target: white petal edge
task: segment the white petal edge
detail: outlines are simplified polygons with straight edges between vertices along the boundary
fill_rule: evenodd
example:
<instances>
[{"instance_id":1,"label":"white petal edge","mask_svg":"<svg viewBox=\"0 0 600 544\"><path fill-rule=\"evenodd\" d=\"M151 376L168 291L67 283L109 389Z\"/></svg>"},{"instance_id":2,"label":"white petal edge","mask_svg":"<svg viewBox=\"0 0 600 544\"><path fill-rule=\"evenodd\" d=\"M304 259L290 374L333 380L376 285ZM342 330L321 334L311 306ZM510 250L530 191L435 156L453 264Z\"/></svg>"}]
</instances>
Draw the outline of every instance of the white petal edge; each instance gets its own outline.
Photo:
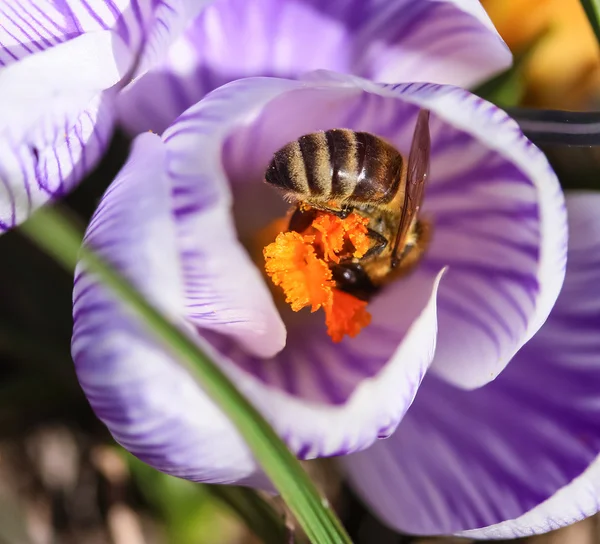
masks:
<instances>
[{"instance_id":1,"label":"white petal edge","mask_svg":"<svg viewBox=\"0 0 600 544\"><path fill-rule=\"evenodd\" d=\"M508 539L526 537L549 532L574 523L593 515L600 511L600 457L598 457L585 472L536 508L517 518L484 528L465 531L456 534L465 538L488 539Z\"/></svg>"},{"instance_id":2,"label":"white petal edge","mask_svg":"<svg viewBox=\"0 0 600 544\"><path fill-rule=\"evenodd\" d=\"M266 92L262 87L246 92L242 99L228 103L231 89L235 89L238 85L221 87L216 96L227 106L226 116L215 124L210 114L205 121L201 118L206 107L214 102L201 102L184 112L163 135L167 151L167 171L173 182L174 190L184 194L176 200L175 206L182 208L204 205L207 209L199 213L186 214L179 222L180 251L193 250L194 240L207 235L206 214L215 216L219 223L232 232L231 243L236 245L235 250L239 263L244 265L246 279L252 278L253 288L247 293L257 297L257 304L240 306L241 318L224 328L219 326L217 331L235 337L250 353L263 357L273 356L285 346L286 330L264 281L239 241L235 240L234 227L231 220L231 193L221 159L221 145L234 124L242 122L241 118L254 116L263 105L290 87L295 88L299 82L272 80L271 88ZM227 299L228 311L236 311L236 298L226 293L219 293ZM216 263L222 267L222 275L229 276L235 272L228 263ZM200 327L213 328L208 320L194 321ZM201 270L201 263L196 259L190 261L192 268ZM249 289L248 284L234 284L233 289ZM194 303L203 303L203 296ZM207 155L213 160L204 160ZM203 149L203 153L198 153L198 149Z\"/></svg>"},{"instance_id":3,"label":"white petal edge","mask_svg":"<svg viewBox=\"0 0 600 544\"><path fill-rule=\"evenodd\" d=\"M314 0L270 0L244 5L225 0L217 0L187 28L181 38L173 44L161 63L152 62L158 68L145 78L136 78L120 97L118 105L123 123L131 131L137 133L150 129L161 133L176 116L218 86L235 79L262 76L295 77L305 71L320 68L355 74L378 81L425 81L454 84L466 87L476 84L509 67L513 57L477 0L388 0L364 0L351 3L341 0L334 0L321 8ZM364 8L363 20L357 22L356 11ZM311 28L321 39L310 42ZM239 29L239 35L229 39L235 29ZM398 28L407 28L407 37Z\"/></svg>"}]
</instances>

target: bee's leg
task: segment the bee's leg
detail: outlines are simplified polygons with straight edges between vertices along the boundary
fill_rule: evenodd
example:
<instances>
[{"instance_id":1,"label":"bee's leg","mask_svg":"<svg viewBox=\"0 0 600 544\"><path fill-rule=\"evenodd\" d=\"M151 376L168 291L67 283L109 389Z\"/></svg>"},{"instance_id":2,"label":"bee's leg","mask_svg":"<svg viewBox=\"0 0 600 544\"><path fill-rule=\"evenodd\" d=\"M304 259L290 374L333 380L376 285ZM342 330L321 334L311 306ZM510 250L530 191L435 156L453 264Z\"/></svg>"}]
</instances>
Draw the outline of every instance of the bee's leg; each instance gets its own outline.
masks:
<instances>
[{"instance_id":1,"label":"bee's leg","mask_svg":"<svg viewBox=\"0 0 600 544\"><path fill-rule=\"evenodd\" d=\"M353 211L353 208L349 206L341 209L336 215L342 219L346 219Z\"/></svg>"},{"instance_id":2,"label":"bee's leg","mask_svg":"<svg viewBox=\"0 0 600 544\"><path fill-rule=\"evenodd\" d=\"M290 231L294 231L300 233L304 232L308 227L310 227L318 211L314 208L310 208L306 209L302 206L298 206L295 210L290 218L288 229Z\"/></svg>"},{"instance_id":3,"label":"bee's leg","mask_svg":"<svg viewBox=\"0 0 600 544\"><path fill-rule=\"evenodd\" d=\"M365 258L380 254L385 248L388 244L388 240L381 234L373 229L367 228L367 233L370 238L374 240L374 244L365 254L362 258Z\"/></svg>"},{"instance_id":4,"label":"bee's leg","mask_svg":"<svg viewBox=\"0 0 600 544\"><path fill-rule=\"evenodd\" d=\"M340 209L334 209L326 207L318 208L321 209L321 210L336 216L340 218L341 219L346 219L354 210L354 208L348 206Z\"/></svg>"}]
</instances>

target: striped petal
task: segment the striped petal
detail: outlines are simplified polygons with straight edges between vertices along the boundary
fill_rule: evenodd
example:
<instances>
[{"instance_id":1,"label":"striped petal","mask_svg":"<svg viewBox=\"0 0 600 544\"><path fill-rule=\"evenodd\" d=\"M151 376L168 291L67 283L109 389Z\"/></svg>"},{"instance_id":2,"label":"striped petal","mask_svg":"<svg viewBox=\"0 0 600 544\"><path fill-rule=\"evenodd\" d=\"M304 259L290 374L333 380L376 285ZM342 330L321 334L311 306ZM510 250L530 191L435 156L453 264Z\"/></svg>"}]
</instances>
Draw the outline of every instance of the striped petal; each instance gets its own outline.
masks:
<instances>
[{"instance_id":1,"label":"striped petal","mask_svg":"<svg viewBox=\"0 0 600 544\"><path fill-rule=\"evenodd\" d=\"M76 275L74 294L74 327L72 351L79 380L98 417L108 426L116 440L144 461L170 474L198 481L226 482L246 479L254 473L255 467L246 447L224 415L210 402L187 372L160 349L151 338L125 314L122 307L89 275L79 268ZM166 150L158 135L144 134L136 140L129 161L105 195L87 231L86 242L111 260L148 298L168 315L180 321L184 311L184 292L175 226L170 208L171 186L165 169Z\"/></svg>"},{"instance_id":2,"label":"striped petal","mask_svg":"<svg viewBox=\"0 0 600 544\"><path fill-rule=\"evenodd\" d=\"M405 97L442 115L453 128L447 130L434 141L431 178L422 212L425 218L430 217L434 233L421 269L435 275L440 266L448 266L448 274L440 291L438 346L431 370L453 384L468 388L478 387L494 379L519 349L542 325L556 300L564 278L567 238L564 198L557 179L543 154L524 137L516 123L495 107L459 89L447 90L441 93L423 85L404 85L394 88Z\"/></svg>"},{"instance_id":3,"label":"striped petal","mask_svg":"<svg viewBox=\"0 0 600 544\"><path fill-rule=\"evenodd\" d=\"M0 0L0 67L4 67L30 56L46 50L89 32L111 29L116 23L119 11L110 9L108 2L96 2L93 7L86 3L73 1L57 2L50 0Z\"/></svg>"},{"instance_id":4,"label":"striped petal","mask_svg":"<svg viewBox=\"0 0 600 544\"><path fill-rule=\"evenodd\" d=\"M120 99L121 118L132 131L153 130L160 133L182 112L216 87L241 77L260 76L295 77L307 71L321 68L349 73L380 81L428 81L469 86L510 65L511 54L496 32L479 2L472 0L337 0L324 3L317 0L215 0L195 21L172 47L162 65L136 82Z\"/></svg>"},{"instance_id":5,"label":"striped petal","mask_svg":"<svg viewBox=\"0 0 600 544\"><path fill-rule=\"evenodd\" d=\"M374 511L390 526L407 532L423 534L466 532L461 534L474 538L514 538L550 531L598 512L600 491L600 434L597 423L600 416L597 387L600 370L600 338L597 333L600 320L600 293L596 287L600 266L600 194L584 193L567 198L570 220L569 262L564 287L550 316L539 332L517 355L509 366L496 381L476 391L462 391L432 375L425 379L414 403L394 435L366 451L346 459L345 463L355 486Z\"/></svg>"},{"instance_id":6,"label":"striped petal","mask_svg":"<svg viewBox=\"0 0 600 544\"><path fill-rule=\"evenodd\" d=\"M127 50L110 30L83 35L34 55L29 56L0 70L0 232L12 227L25 220L34 209L49 200L64 195L91 169L108 145L113 123L113 93L104 91L118 83L127 70ZM120 55L112 54L119 47Z\"/></svg>"},{"instance_id":7,"label":"striped petal","mask_svg":"<svg viewBox=\"0 0 600 544\"><path fill-rule=\"evenodd\" d=\"M12 1L0 0L0 233L24 221L34 209L51 199L61 197L89 172L107 147L114 123L114 103L117 92L127 79L158 62L169 44L178 36L188 18L193 17L204 3L185 0L120 0L116 2L100 1L92 3L71 1L27 0Z\"/></svg>"},{"instance_id":8,"label":"striped petal","mask_svg":"<svg viewBox=\"0 0 600 544\"><path fill-rule=\"evenodd\" d=\"M139 53L143 45L154 42L161 35L174 31L173 38L181 32L184 22L192 18L203 5L202 0L97 0L93 2L84 2L77 0L0 0L0 68L88 33L113 30L131 53Z\"/></svg>"}]
</instances>

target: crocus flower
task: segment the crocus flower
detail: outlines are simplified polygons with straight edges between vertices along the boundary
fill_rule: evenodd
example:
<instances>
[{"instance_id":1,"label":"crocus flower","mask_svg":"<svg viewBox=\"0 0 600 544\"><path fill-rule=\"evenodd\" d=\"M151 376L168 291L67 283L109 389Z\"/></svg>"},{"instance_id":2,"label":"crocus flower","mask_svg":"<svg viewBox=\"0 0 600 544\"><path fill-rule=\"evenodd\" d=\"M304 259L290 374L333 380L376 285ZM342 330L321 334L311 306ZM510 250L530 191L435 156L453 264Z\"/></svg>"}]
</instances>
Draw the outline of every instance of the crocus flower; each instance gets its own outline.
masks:
<instances>
[{"instance_id":1,"label":"crocus flower","mask_svg":"<svg viewBox=\"0 0 600 544\"><path fill-rule=\"evenodd\" d=\"M562 191L545 158L503 111L457 87L423 83L381 85L362 78L319 71L302 79L250 78L223 85L181 115L161 136L147 133L137 137L129 161L105 195L87 231L86 242L120 269L149 299L192 335L272 424L300 459L342 455L351 482L379 516L393 527L416 533L450 533L484 528L477 534L494 537L548 530L595 511L598 481L593 460L598 451L596 381L598 307L595 288L599 235L597 196L571 199L572 267L564 293L544 329L527 344L548 317L563 283L567 243L566 213ZM356 337L332 343L318 314L289 312L269 291L257 240L262 227L284 214L288 206L263 180L272 154L283 145L307 133L341 127L378 134L407 155L419 110L429 110L432 148L430 176L421 213L434 226L429 247L411 274L387 285L368 305L373 320ZM79 268L75 279L73 354L79 380L94 409L119 443L156 469L194 481L269 485L234 427L186 371L144 331L94 277Z\"/></svg>"},{"instance_id":2,"label":"crocus flower","mask_svg":"<svg viewBox=\"0 0 600 544\"><path fill-rule=\"evenodd\" d=\"M35 208L49 200L63 196L93 167L108 145L115 120L115 99L119 90L161 59L162 51L180 34L185 24L203 5L203 0L125 0L118 2L99 0L84 2L75 1L31 0L24 1L0 0L0 233L23 221Z\"/></svg>"}]
</instances>

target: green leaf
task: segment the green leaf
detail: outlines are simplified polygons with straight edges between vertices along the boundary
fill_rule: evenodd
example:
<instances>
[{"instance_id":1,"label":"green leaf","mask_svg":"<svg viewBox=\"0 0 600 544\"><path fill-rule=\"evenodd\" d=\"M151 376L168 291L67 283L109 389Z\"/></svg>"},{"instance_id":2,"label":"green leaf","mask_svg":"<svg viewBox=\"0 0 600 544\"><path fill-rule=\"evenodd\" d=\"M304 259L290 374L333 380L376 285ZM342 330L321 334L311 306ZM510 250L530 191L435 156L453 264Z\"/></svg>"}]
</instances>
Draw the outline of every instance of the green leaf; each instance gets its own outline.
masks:
<instances>
[{"instance_id":1,"label":"green leaf","mask_svg":"<svg viewBox=\"0 0 600 544\"><path fill-rule=\"evenodd\" d=\"M600 0L580 0L586 14L596 36L598 42L600 43Z\"/></svg>"},{"instance_id":2,"label":"green leaf","mask_svg":"<svg viewBox=\"0 0 600 544\"><path fill-rule=\"evenodd\" d=\"M160 511L160 517L164 519L169 533L169 542L173 544L204 544L199 535L205 535L216 530L207 528L207 523L218 528L223 521L223 509L236 516L265 544L287 544L290 540L283 516L278 514L259 494L252 489L228 485L200 485L158 472L132 455L124 451L131 473L147 501ZM220 514L220 518L205 520L207 511L212 519Z\"/></svg>"},{"instance_id":3,"label":"green leaf","mask_svg":"<svg viewBox=\"0 0 600 544\"><path fill-rule=\"evenodd\" d=\"M212 495L225 504L241 518L252 532L259 537L264 544L286 544L296 541L291 538L282 516L278 515L276 511L253 490L242 487L219 485L206 486Z\"/></svg>"},{"instance_id":4,"label":"green leaf","mask_svg":"<svg viewBox=\"0 0 600 544\"><path fill-rule=\"evenodd\" d=\"M58 208L44 207L21 227L25 234L71 272L78 258L133 311L144 325L197 380L206 393L216 402L232 421L306 533L313 544L349 544L351 540L325 498L321 496L298 461L267 422L253 406L234 386L215 363L201 350L190 336L173 324L150 304L128 281L89 248L80 246L82 238L81 231L67 215Z\"/></svg>"}]
</instances>

